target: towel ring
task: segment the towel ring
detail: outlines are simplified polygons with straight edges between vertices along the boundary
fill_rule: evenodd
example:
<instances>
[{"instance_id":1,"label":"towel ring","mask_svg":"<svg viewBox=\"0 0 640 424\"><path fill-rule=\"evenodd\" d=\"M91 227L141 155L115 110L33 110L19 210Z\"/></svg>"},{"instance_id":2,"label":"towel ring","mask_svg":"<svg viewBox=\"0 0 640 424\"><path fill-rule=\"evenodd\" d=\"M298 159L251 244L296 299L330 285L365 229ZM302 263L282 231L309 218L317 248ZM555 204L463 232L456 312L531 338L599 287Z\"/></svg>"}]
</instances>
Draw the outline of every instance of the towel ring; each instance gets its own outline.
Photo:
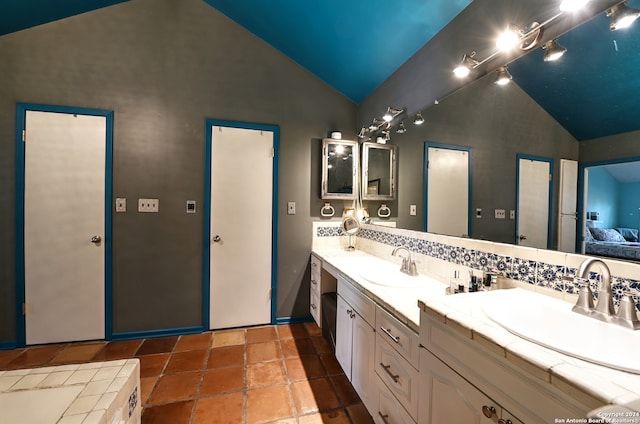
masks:
<instances>
[{"instance_id":1,"label":"towel ring","mask_svg":"<svg viewBox=\"0 0 640 424\"><path fill-rule=\"evenodd\" d=\"M333 217L335 214L335 210L333 206L332 207L330 203L325 203L321 210L321 216L326 217Z\"/></svg>"},{"instance_id":2,"label":"towel ring","mask_svg":"<svg viewBox=\"0 0 640 424\"><path fill-rule=\"evenodd\" d=\"M391 211L387 206L386 204L382 204L377 211L378 216L382 218L387 218L391 215Z\"/></svg>"}]
</instances>

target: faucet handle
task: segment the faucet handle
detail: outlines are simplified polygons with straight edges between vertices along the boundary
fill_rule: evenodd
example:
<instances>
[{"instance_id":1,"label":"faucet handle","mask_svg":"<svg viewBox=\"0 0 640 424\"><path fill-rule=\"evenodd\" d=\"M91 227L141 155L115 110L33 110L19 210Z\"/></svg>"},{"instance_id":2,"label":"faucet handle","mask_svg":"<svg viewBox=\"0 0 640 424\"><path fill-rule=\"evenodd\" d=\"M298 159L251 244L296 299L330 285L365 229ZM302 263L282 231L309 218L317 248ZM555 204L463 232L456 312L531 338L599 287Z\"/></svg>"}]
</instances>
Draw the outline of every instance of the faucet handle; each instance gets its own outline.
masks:
<instances>
[{"instance_id":1,"label":"faucet handle","mask_svg":"<svg viewBox=\"0 0 640 424\"><path fill-rule=\"evenodd\" d=\"M580 287L579 289L578 298L576 305L572 309L573 311L581 313L588 314L594 307L593 294L590 287L589 280L577 277L574 278L574 283Z\"/></svg>"},{"instance_id":2,"label":"faucet handle","mask_svg":"<svg viewBox=\"0 0 640 424\"><path fill-rule=\"evenodd\" d=\"M629 291L625 291L619 305L618 311L616 315L616 319L617 323L629 328L636 329L640 328L640 321L638 318L636 306L635 302L633 298L633 294Z\"/></svg>"}]
</instances>

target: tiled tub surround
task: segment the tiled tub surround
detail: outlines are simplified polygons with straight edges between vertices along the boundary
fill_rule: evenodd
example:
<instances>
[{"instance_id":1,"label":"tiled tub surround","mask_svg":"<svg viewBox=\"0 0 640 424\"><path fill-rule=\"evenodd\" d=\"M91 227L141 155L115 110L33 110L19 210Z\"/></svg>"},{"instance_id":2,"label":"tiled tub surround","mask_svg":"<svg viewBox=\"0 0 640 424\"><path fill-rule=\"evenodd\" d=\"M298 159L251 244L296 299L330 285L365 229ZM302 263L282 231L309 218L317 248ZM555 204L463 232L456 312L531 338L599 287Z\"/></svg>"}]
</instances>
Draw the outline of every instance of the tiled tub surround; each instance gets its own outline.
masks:
<instances>
[{"instance_id":1,"label":"tiled tub surround","mask_svg":"<svg viewBox=\"0 0 640 424\"><path fill-rule=\"evenodd\" d=\"M531 289L573 302L577 300L578 288L574 285L573 280L581 264L588 256L577 254L571 254L543 249L536 249L480 240L461 238L373 225L363 224L359 233L354 237L356 248L387 260L393 260L390 255L392 247L403 246L412 251L420 273L432 275L444 282L448 282L456 269L465 278L470 270L479 275L483 272L497 270L503 284ZM611 271L614 302L616 307L625 291L632 291L636 305L640 310L640 264L611 259L603 259ZM346 247L349 239L342 231L339 222L325 221L313 223L313 249L317 250ZM598 274L591 271L590 276L594 299L597 299L598 287Z\"/></svg>"},{"instance_id":2,"label":"tiled tub surround","mask_svg":"<svg viewBox=\"0 0 640 424\"><path fill-rule=\"evenodd\" d=\"M140 364L138 358L113 361L65 365L37 368L0 371L0 423L61 424L139 424L141 419L140 384Z\"/></svg>"},{"instance_id":3,"label":"tiled tub surround","mask_svg":"<svg viewBox=\"0 0 640 424\"><path fill-rule=\"evenodd\" d=\"M609 404L626 405L640 411L640 375L590 363L541 346L514 335L491 321L481 313L484 296L494 296L502 291L473 293L461 295L443 295L454 270L487 270L498 267L501 277L498 282L505 287L517 287L574 303L577 297L571 284L563 285L563 277L573 275L586 256L517 247L502 244L443 236L410 231L363 225L356 242L357 251L347 252L341 247L344 236L328 236L323 240L314 240L314 254L322 259L324 267L346 278L365 294L415 331L420 332L420 308L437 317L453 331L461 332L469 339L515 365L522 372L538 384L567 394L590 409ZM370 283L361 277L360 272L363 266L371 266L372 261L391 261L400 265L400 258L390 256L393 246L409 247L418 263L419 273L433 278L426 287L418 289L393 288ZM621 285L635 289L639 282L631 277L640 275L640 267L634 264L608 260L617 293ZM314 239L320 239L320 231L314 231ZM535 298L554 300L532 293Z\"/></svg>"}]
</instances>

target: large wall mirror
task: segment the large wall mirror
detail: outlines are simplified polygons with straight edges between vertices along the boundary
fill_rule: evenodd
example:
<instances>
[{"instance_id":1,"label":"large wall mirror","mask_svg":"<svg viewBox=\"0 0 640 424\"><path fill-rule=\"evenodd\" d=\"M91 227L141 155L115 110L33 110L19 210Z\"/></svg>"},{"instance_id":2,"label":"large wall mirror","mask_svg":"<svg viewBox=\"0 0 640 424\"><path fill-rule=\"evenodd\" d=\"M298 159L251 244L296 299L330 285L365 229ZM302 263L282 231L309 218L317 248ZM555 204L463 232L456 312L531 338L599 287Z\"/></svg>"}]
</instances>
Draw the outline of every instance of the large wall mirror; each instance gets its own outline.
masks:
<instances>
[{"instance_id":1,"label":"large wall mirror","mask_svg":"<svg viewBox=\"0 0 640 424\"><path fill-rule=\"evenodd\" d=\"M323 139L322 156L322 172L321 195L322 199L356 199L357 195L358 169L359 167L359 150L357 141L329 139Z\"/></svg>"},{"instance_id":2,"label":"large wall mirror","mask_svg":"<svg viewBox=\"0 0 640 424\"><path fill-rule=\"evenodd\" d=\"M396 146L376 143L364 142L362 146L362 200L393 200L396 196Z\"/></svg>"},{"instance_id":3,"label":"large wall mirror","mask_svg":"<svg viewBox=\"0 0 640 424\"><path fill-rule=\"evenodd\" d=\"M609 31L609 18L602 14L561 36L557 41L568 50L559 62L544 62L545 50L538 48L509 64L509 71L513 76L512 83L502 86L494 85L495 75L490 74L469 83L463 88L422 111L426 123L419 126L411 125L404 134L394 134L392 141L403 152L398 161L398 180L403 181L397 188L397 227L424 231L423 218L426 212L421 206L425 193L423 179L425 141L473 148L474 154L471 167L473 177L470 237L511 244L515 243L517 215L512 220L510 211L517 211L517 158L519 154L553 159L553 174L559 176L560 158L596 165L640 157L640 148L637 141L640 136L640 123L637 119L637 103L640 96L640 85L630 83L629 77L638 64L640 40L640 22L625 30ZM558 247L559 179L554 178L550 205L551 249ZM617 223L607 225L635 228L640 206L634 204ZM583 202L578 202L578 226L584 221ZM414 217L408 212L413 204L419 207ZM640 7L640 0L631 0L629 6ZM499 219L495 210L506 212ZM575 190L588 190L582 185ZM408 79L407 86L416 82ZM603 206L589 206L595 210Z\"/></svg>"}]
</instances>

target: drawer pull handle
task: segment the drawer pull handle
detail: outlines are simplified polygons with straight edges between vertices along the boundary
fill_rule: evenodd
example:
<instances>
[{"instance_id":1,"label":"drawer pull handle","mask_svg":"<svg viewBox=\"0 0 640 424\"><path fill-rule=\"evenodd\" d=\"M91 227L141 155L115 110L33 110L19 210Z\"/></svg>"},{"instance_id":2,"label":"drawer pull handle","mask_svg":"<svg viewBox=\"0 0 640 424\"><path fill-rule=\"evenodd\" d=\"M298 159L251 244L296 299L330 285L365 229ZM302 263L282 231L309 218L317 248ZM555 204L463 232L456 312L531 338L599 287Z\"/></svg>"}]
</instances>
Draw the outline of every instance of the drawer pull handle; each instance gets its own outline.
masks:
<instances>
[{"instance_id":1,"label":"drawer pull handle","mask_svg":"<svg viewBox=\"0 0 640 424\"><path fill-rule=\"evenodd\" d=\"M492 418L496 413L497 412L495 407L491 406L484 405L482 408L483 415L488 418Z\"/></svg>"},{"instance_id":2,"label":"drawer pull handle","mask_svg":"<svg viewBox=\"0 0 640 424\"><path fill-rule=\"evenodd\" d=\"M394 375L390 370L391 365L386 365L382 362L380 362L380 364L387 374L392 378L395 383L398 383L399 379L399 375Z\"/></svg>"},{"instance_id":3,"label":"drawer pull handle","mask_svg":"<svg viewBox=\"0 0 640 424\"><path fill-rule=\"evenodd\" d=\"M352 309L347 309L346 311L350 318L355 318L355 314Z\"/></svg>"},{"instance_id":4,"label":"drawer pull handle","mask_svg":"<svg viewBox=\"0 0 640 424\"><path fill-rule=\"evenodd\" d=\"M383 414L382 412L378 411L378 414L384 423L387 424L389 423L388 419L389 415L387 414Z\"/></svg>"},{"instance_id":5,"label":"drawer pull handle","mask_svg":"<svg viewBox=\"0 0 640 424\"><path fill-rule=\"evenodd\" d=\"M317 309L317 306L315 304L311 303L311 308L315 310Z\"/></svg>"},{"instance_id":6,"label":"drawer pull handle","mask_svg":"<svg viewBox=\"0 0 640 424\"><path fill-rule=\"evenodd\" d=\"M396 343L398 343L400 342L400 338L398 336L394 336L391 332L391 330L381 326L380 329L390 338Z\"/></svg>"}]
</instances>

